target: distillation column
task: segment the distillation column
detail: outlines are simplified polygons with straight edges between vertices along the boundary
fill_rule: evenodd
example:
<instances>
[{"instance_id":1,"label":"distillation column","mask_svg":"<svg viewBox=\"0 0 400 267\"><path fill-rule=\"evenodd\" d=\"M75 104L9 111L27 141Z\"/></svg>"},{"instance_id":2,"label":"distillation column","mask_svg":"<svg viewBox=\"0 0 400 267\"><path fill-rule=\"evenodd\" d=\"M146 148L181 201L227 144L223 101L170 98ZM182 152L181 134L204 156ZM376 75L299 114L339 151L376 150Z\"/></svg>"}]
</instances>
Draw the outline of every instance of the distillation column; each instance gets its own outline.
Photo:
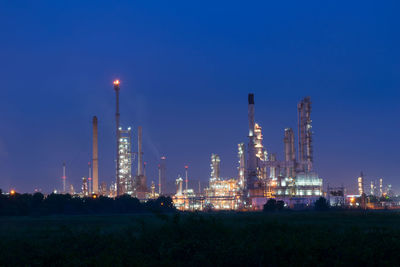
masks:
<instances>
[{"instance_id":1,"label":"distillation column","mask_svg":"<svg viewBox=\"0 0 400 267\"><path fill-rule=\"evenodd\" d=\"M286 128L284 134L284 149L286 165L286 177L289 177L294 178L295 176L295 159L296 161L295 154L295 146L294 133L292 129L293 128Z\"/></svg>"},{"instance_id":2,"label":"distillation column","mask_svg":"<svg viewBox=\"0 0 400 267\"><path fill-rule=\"evenodd\" d=\"M239 162L238 171L238 176L239 186L243 191L245 184L245 147L244 143L240 143L239 145L238 143L238 157L239 159L238 164Z\"/></svg>"},{"instance_id":3,"label":"distillation column","mask_svg":"<svg viewBox=\"0 0 400 267\"><path fill-rule=\"evenodd\" d=\"M312 141L311 108L311 102L310 97L306 97L301 101L299 102L298 107L298 120L299 142L299 158L298 158L300 166L299 171L308 172L312 172L313 156Z\"/></svg>"},{"instance_id":4,"label":"distillation column","mask_svg":"<svg viewBox=\"0 0 400 267\"><path fill-rule=\"evenodd\" d=\"M219 180L220 178L220 159L219 155L216 154L212 154L211 157L211 176L210 180Z\"/></svg>"}]
</instances>

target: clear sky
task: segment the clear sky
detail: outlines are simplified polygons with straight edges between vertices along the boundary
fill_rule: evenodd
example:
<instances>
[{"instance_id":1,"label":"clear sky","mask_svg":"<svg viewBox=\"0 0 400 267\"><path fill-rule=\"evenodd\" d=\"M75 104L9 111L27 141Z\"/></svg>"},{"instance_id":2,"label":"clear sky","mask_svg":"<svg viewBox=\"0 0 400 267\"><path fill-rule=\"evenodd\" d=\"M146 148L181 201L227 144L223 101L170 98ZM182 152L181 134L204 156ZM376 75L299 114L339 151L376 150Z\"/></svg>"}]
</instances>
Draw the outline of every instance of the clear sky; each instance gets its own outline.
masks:
<instances>
[{"instance_id":1,"label":"clear sky","mask_svg":"<svg viewBox=\"0 0 400 267\"><path fill-rule=\"evenodd\" d=\"M123 126L143 126L145 159L148 163L148 181L156 180L158 157L167 155L168 180L172 184L178 173L183 173L184 165L189 165L191 181L201 180L204 186L208 179L210 155L215 152L221 156L221 173L223 177L237 176L237 142L247 142L247 93L255 92L256 120L263 127L264 143L269 152L277 152L282 159L283 149L283 131L286 126L296 128L297 111L296 104L303 97L309 95L313 102L313 113L315 169L325 181L333 185L345 184L351 190L356 189L356 178L362 169L367 181L381 177L399 191L400 133L400 33L399 1L103 1L0 1L0 188L32 192L35 187L46 192L61 187L62 163L66 162L68 179L78 188L82 176L87 176L87 163L91 158L91 122L93 114L99 117L100 181L111 182L114 176L114 94L112 82L115 78L121 79L121 121Z\"/></svg>"}]
</instances>

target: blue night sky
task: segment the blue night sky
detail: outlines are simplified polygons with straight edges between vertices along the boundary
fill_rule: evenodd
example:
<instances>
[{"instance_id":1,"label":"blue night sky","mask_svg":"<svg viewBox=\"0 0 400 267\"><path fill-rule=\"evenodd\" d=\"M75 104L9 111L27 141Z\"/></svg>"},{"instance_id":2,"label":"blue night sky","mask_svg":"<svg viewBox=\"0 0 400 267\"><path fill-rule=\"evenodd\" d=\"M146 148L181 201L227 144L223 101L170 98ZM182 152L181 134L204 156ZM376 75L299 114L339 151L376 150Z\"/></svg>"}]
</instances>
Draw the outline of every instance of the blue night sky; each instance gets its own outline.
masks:
<instances>
[{"instance_id":1,"label":"blue night sky","mask_svg":"<svg viewBox=\"0 0 400 267\"><path fill-rule=\"evenodd\" d=\"M148 181L156 181L158 158L167 155L168 178L171 187L178 173L183 173L184 165L189 164L191 187L197 188L198 179L205 185L210 173L209 163L212 152L221 155L221 173L224 178L237 175L237 143L247 141L247 93L255 92L256 120L263 127L264 143L269 152L277 152L281 159L283 154L283 131L285 127L294 127L297 134L297 102L309 94L313 102L313 114L315 169L327 184L348 186L350 192L356 189L356 178L362 169L368 186L370 180L383 176L385 184L392 183L395 190L400 190L399 168L400 96L400 34L399 1L121 1L120 1L0 1L0 182L0 189L32 192L37 187L46 192L61 187L62 163L66 162L68 179L78 189L82 176L88 176L87 163L91 158L91 120L95 114L99 120L99 179L109 184L114 178L114 126L115 102L112 80L121 79L121 122L123 126L143 126L145 159L148 163Z\"/></svg>"}]
</instances>

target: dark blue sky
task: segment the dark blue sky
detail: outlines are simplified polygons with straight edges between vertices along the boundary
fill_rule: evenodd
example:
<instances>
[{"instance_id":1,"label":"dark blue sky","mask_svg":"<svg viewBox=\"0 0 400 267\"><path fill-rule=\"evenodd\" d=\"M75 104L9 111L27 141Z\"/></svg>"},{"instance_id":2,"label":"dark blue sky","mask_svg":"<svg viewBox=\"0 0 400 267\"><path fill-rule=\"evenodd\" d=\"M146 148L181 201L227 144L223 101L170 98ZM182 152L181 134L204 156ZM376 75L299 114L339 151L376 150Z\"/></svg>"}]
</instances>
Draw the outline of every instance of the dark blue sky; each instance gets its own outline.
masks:
<instances>
[{"instance_id":1,"label":"dark blue sky","mask_svg":"<svg viewBox=\"0 0 400 267\"><path fill-rule=\"evenodd\" d=\"M118 77L121 81L121 123L126 126L143 125L145 158L148 163L148 181L155 180L159 155L167 155L168 179L172 183L185 164L189 164L191 180L208 181L210 155L215 152L221 156L223 177L236 176L237 142L247 142L247 93L255 92L256 120L263 126L264 144L270 152L276 152L282 157L284 127L296 127L296 104L304 96L311 95L313 106L315 168L326 183L348 185L350 190L356 189L356 177L362 169L368 180L383 177L385 183L392 183L395 189L400 189L399 175L400 89L400 22L398 1L263 1L64 1L0 1L0 188L31 192L35 187L47 191L61 187L61 162L66 161L68 178L77 188L81 177L87 175L87 163L91 157L91 121L93 114L99 117L100 180L110 182L114 176L114 95L112 80Z\"/></svg>"}]
</instances>

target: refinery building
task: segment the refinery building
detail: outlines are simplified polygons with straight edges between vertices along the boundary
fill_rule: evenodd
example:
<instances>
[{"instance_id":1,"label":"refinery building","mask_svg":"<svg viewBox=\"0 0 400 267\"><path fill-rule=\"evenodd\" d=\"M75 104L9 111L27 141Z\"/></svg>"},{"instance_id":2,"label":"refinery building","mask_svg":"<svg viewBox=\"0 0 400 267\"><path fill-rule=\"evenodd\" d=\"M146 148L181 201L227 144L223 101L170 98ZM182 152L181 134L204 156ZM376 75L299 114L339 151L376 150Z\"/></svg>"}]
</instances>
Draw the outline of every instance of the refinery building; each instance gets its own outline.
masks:
<instances>
[{"instance_id":1,"label":"refinery building","mask_svg":"<svg viewBox=\"0 0 400 267\"><path fill-rule=\"evenodd\" d=\"M238 144L238 176L230 179L222 179L220 175L220 157L213 153L211 157L211 172L208 186L202 194L195 195L192 189L182 190L183 178L178 178L176 182L177 186L177 193L174 197L174 202L178 209L184 210L203 209L230 210L260 210L269 198L283 200L290 207L302 207L311 205L322 195L323 181L314 170L313 163L312 129L311 110L311 97L306 97L299 102L297 107L298 115L298 140L296 153L296 140L293 128L284 128L283 141L283 149L284 155L283 159L279 159L275 153L269 153L263 143L262 126L255 121L255 109L254 94L248 94L248 116L249 130L247 147L244 143Z\"/></svg>"}]
</instances>

